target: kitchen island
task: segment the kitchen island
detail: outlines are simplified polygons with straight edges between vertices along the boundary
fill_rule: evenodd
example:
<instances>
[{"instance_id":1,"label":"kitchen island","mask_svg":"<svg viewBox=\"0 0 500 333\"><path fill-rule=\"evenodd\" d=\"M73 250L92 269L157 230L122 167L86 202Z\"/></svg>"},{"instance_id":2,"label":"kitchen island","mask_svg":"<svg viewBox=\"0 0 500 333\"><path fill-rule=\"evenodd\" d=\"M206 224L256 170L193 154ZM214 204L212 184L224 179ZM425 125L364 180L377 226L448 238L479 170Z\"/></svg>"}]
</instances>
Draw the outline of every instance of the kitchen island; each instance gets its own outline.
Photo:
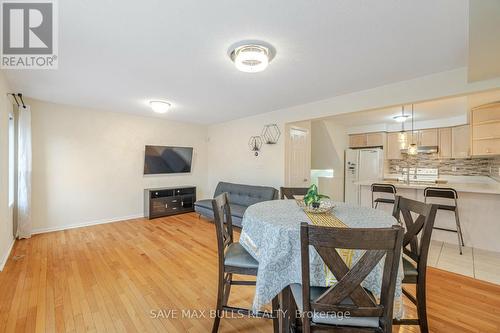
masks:
<instances>
[{"instance_id":1,"label":"kitchen island","mask_svg":"<svg viewBox=\"0 0 500 333\"><path fill-rule=\"evenodd\" d=\"M430 186L444 188L454 188L458 193L458 199L459 213L465 245L471 247L493 251L500 252L500 183L489 177L477 176L468 176L458 177L451 176L441 179L448 183L442 184L408 183L397 181L397 177L387 176L387 178L376 182L395 185L397 194L415 200L424 201L424 189ZM435 225L441 227L455 229L455 220L453 212L440 210L437 214ZM372 205L371 184L375 182L358 182L360 189L360 205L369 207ZM438 230L434 230L432 239L457 244L457 233ZM392 205L382 204L378 208L392 213ZM445 199L430 198L427 202L446 203ZM375 192L375 197L387 197L387 195Z\"/></svg>"}]
</instances>

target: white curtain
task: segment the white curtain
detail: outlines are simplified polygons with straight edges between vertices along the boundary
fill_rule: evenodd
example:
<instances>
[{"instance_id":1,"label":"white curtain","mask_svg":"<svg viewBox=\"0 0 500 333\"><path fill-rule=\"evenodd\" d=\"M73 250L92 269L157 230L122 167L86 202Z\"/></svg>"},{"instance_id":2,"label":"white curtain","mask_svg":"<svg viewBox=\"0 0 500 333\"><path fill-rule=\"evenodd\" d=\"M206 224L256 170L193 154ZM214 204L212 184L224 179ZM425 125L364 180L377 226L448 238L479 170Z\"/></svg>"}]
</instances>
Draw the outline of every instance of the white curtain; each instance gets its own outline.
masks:
<instances>
[{"instance_id":1,"label":"white curtain","mask_svg":"<svg viewBox=\"0 0 500 333\"><path fill-rule=\"evenodd\" d=\"M31 112L29 106L20 106L18 110L18 163L17 167L18 171L17 188L17 238L27 238L31 237L32 228L31 211L32 160L31 124Z\"/></svg>"}]
</instances>

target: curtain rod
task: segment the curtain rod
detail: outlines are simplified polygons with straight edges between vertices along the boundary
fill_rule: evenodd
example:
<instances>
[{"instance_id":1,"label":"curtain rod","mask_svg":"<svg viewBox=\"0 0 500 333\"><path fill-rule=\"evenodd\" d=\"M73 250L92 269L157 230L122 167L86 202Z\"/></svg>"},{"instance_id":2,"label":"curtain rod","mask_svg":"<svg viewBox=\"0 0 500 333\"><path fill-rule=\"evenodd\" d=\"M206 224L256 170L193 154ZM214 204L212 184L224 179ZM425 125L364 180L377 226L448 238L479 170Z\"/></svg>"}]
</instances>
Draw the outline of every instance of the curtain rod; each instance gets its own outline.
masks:
<instances>
[{"instance_id":1,"label":"curtain rod","mask_svg":"<svg viewBox=\"0 0 500 333\"><path fill-rule=\"evenodd\" d=\"M18 107L22 106L25 110L26 106L21 93L9 93L8 95L14 96L13 97ZM21 102L21 103L19 102L17 98L19 98Z\"/></svg>"}]
</instances>

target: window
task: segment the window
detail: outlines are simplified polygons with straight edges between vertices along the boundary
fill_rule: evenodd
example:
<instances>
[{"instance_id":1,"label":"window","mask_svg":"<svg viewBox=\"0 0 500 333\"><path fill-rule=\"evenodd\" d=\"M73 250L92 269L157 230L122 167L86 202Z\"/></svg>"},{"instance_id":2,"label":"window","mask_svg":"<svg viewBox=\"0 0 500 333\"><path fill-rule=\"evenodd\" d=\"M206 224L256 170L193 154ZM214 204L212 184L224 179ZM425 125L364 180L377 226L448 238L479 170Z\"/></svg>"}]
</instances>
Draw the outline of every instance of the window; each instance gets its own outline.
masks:
<instances>
[{"instance_id":1,"label":"window","mask_svg":"<svg viewBox=\"0 0 500 333\"><path fill-rule=\"evenodd\" d=\"M14 192L15 182L15 126L13 114L9 114L9 136L8 140L9 148L9 158L8 156L9 163L8 167L9 173L9 184L8 182L9 190L9 206L12 206L14 202L14 196L15 190Z\"/></svg>"}]
</instances>

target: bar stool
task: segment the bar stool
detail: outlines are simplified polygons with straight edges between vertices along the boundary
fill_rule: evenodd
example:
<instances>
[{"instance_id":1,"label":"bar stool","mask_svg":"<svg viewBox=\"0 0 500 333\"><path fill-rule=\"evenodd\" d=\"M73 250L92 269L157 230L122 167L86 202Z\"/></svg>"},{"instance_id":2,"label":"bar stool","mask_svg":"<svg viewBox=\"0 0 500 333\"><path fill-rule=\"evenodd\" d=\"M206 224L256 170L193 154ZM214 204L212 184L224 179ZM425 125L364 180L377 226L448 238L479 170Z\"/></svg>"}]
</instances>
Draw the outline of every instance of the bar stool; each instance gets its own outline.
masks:
<instances>
[{"instance_id":1,"label":"bar stool","mask_svg":"<svg viewBox=\"0 0 500 333\"><path fill-rule=\"evenodd\" d=\"M428 187L424 189L424 199L426 203L428 198L440 198L449 199L454 201L454 205L448 205L438 204L438 210L443 210L450 211L454 212L455 216L456 226L456 230L445 228L438 227L434 226L434 230L435 229L457 233L459 249L461 256L462 254L462 248L464 245L463 236L461 228L459 216L458 211L458 205L457 201L458 197L458 194L456 190L451 188L446 188Z\"/></svg>"},{"instance_id":2,"label":"bar stool","mask_svg":"<svg viewBox=\"0 0 500 333\"><path fill-rule=\"evenodd\" d=\"M379 203L393 204L395 203L395 199L396 193L397 191L395 186L390 184L385 184L375 183L371 185L372 197L372 208L377 208ZM374 193L389 193L394 195L394 199L384 198L376 198L374 201Z\"/></svg>"}]
</instances>

